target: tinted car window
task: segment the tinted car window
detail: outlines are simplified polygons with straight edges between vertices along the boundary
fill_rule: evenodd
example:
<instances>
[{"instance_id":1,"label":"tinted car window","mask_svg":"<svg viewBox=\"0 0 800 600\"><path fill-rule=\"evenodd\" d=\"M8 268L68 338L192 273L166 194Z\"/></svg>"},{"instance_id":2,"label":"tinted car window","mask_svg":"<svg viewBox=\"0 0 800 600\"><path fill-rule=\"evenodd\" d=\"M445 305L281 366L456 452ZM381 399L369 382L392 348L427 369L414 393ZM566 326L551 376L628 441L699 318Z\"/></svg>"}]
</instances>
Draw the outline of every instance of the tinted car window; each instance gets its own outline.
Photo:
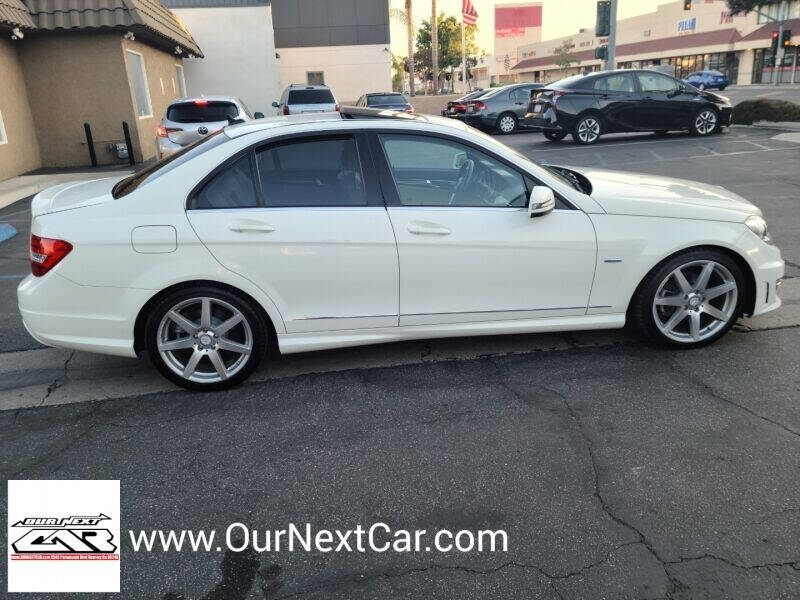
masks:
<instances>
[{"instance_id":1,"label":"tinted car window","mask_svg":"<svg viewBox=\"0 0 800 600\"><path fill-rule=\"evenodd\" d=\"M639 73L638 76L640 85L643 92L671 92L678 89L678 85L676 81L666 76L653 72L655 73Z\"/></svg>"},{"instance_id":2,"label":"tinted car window","mask_svg":"<svg viewBox=\"0 0 800 600\"><path fill-rule=\"evenodd\" d=\"M437 206L524 207L527 203L527 191L522 174L495 159L468 146L447 140L423 136L381 135L381 141L395 181L401 204L411 206Z\"/></svg>"},{"instance_id":3,"label":"tinted car window","mask_svg":"<svg viewBox=\"0 0 800 600\"><path fill-rule=\"evenodd\" d=\"M383 95L373 95L367 96L367 105L371 107L373 106L405 104L406 102L405 97L400 94L387 94Z\"/></svg>"},{"instance_id":4,"label":"tinted car window","mask_svg":"<svg viewBox=\"0 0 800 600\"><path fill-rule=\"evenodd\" d=\"M227 120L227 117L235 118L239 116L239 111L236 105L230 102L210 101L206 103L199 101L186 103L176 104L169 107L167 114L167 119L174 122L185 123L217 122Z\"/></svg>"},{"instance_id":5,"label":"tinted car window","mask_svg":"<svg viewBox=\"0 0 800 600\"><path fill-rule=\"evenodd\" d=\"M356 143L352 136L340 137L282 143L259 150L256 155L260 178L266 206L279 207L304 206L362 206L367 204L367 196Z\"/></svg>"},{"instance_id":6,"label":"tinted car window","mask_svg":"<svg viewBox=\"0 0 800 600\"><path fill-rule=\"evenodd\" d=\"M288 104L330 104L335 102L332 92L328 89L304 89L300 90L290 90L288 98Z\"/></svg>"},{"instance_id":7,"label":"tinted car window","mask_svg":"<svg viewBox=\"0 0 800 600\"><path fill-rule=\"evenodd\" d=\"M189 209L225 209L252 208L258 206L258 199L254 183L250 153L246 155L217 173L192 199Z\"/></svg>"},{"instance_id":8,"label":"tinted car window","mask_svg":"<svg viewBox=\"0 0 800 600\"><path fill-rule=\"evenodd\" d=\"M620 73L617 74L601 77L595 80L594 85L594 89L598 91L631 92L635 92L635 88L632 74L628 73Z\"/></svg>"}]
</instances>

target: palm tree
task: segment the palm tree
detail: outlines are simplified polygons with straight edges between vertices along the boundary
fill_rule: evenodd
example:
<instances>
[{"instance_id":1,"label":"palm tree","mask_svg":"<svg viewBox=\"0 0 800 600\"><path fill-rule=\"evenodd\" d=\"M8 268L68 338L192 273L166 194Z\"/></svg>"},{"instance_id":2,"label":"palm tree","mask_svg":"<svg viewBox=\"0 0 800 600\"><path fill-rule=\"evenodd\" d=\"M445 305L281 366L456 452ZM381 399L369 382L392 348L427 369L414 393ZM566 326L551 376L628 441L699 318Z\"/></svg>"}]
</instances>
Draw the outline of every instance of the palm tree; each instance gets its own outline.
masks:
<instances>
[{"instance_id":1,"label":"palm tree","mask_svg":"<svg viewBox=\"0 0 800 600\"><path fill-rule=\"evenodd\" d=\"M431 0L432 9L431 26L431 46L432 60L431 60L433 80L434 89L433 91L434 95L438 94L439 86L438 52L438 36L437 13L437 7L436 0Z\"/></svg>"},{"instance_id":2,"label":"palm tree","mask_svg":"<svg viewBox=\"0 0 800 600\"><path fill-rule=\"evenodd\" d=\"M408 57L407 62L409 74L409 91L411 96L415 95L414 68L414 32L412 12L412 0L405 0L405 10L393 9L390 10L392 18L406 25L407 31L407 39Z\"/></svg>"}]
</instances>

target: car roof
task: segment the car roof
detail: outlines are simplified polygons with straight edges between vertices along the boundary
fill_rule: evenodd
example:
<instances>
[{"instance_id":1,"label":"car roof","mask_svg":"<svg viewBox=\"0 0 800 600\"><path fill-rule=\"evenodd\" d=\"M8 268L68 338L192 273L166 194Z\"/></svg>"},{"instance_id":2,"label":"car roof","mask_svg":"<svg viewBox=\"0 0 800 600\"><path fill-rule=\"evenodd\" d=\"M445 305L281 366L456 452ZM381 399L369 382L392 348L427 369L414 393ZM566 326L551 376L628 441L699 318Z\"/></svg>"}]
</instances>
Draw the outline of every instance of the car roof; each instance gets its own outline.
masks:
<instances>
[{"instance_id":1,"label":"car roof","mask_svg":"<svg viewBox=\"0 0 800 600\"><path fill-rule=\"evenodd\" d=\"M198 96L190 96L179 98L170 103L170 105L192 102L200 100L209 101L216 101L230 102L239 104L243 104L239 98L231 96L203 95Z\"/></svg>"},{"instance_id":2,"label":"car roof","mask_svg":"<svg viewBox=\"0 0 800 600\"><path fill-rule=\"evenodd\" d=\"M392 128L406 124L412 129L427 125L448 127L455 131L463 131L467 129L466 125L458 120L428 115L412 114L386 110L347 106L342 108L340 112L318 113L310 113L284 116L280 115L228 126L224 128L224 133L231 138L237 138L245 135L279 128L315 124L328 124L334 127L352 127L353 123L370 121L374 123L380 121L392 124Z\"/></svg>"}]
</instances>

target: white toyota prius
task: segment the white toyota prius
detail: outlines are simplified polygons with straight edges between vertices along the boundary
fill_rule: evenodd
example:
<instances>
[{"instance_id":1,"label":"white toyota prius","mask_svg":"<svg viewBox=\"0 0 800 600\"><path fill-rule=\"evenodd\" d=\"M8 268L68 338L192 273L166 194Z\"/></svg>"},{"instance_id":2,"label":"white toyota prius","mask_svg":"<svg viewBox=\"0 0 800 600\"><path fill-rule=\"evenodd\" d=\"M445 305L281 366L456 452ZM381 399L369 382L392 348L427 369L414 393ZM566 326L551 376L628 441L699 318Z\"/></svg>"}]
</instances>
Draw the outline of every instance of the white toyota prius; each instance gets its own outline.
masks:
<instances>
[{"instance_id":1,"label":"white toyota prius","mask_svg":"<svg viewBox=\"0 0 800 600\"><path fill-rule=\"evenodd\" d=\"M146 352L163 375L189 389L210 390L236 385L252 373L270 345L289 353L420 338L617 328L629 321L649 339L680 349L701 346L722 337L740 315L758 315L781 306L776 290L785 268L779 251L771 242L759 208L721 187L676 179L596 169L538 165L488 136L453 120L343 108L342 113L280 117L231 126L131 176L65 184L39 193L32 202L31 273L18 287L19 307L27 330L42 344L131 357Z\"/></svg>"}]
</instances>

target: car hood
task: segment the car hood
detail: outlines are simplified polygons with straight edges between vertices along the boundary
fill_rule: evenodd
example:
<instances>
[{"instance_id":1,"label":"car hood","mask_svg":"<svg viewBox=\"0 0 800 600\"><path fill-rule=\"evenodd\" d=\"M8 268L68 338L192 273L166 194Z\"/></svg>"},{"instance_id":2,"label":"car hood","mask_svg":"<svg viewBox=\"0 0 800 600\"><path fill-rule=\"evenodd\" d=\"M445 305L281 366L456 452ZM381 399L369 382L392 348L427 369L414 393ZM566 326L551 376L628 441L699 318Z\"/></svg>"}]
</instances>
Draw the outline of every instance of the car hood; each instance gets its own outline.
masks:
<instances>
[{"instance_id":1,"label":"car hood","mask_svg":"<svg viewBox=\"0 0 800 600\"><path fill-rule=\"evenodd\" d=\"M592 184L592 196L608 214L620 214L742 222L748 215L761 214L760 209L742 197L722 187L687 180L644 174L580 167L564 167L583 174Z\"/></svg>"},{"instance_id":2,"label":"car hood","mask_svg":"<svg viewBox=\"0 0 800 600\"><path fill-rule=\"evenodd\" d=\"M101 179L74 181L47 188L35 196L31 205L32 217L45 214L89 206L113 200L112 189L117 182L124 178L123 176L116 176Z\"/></svg>"}]
</instances>

